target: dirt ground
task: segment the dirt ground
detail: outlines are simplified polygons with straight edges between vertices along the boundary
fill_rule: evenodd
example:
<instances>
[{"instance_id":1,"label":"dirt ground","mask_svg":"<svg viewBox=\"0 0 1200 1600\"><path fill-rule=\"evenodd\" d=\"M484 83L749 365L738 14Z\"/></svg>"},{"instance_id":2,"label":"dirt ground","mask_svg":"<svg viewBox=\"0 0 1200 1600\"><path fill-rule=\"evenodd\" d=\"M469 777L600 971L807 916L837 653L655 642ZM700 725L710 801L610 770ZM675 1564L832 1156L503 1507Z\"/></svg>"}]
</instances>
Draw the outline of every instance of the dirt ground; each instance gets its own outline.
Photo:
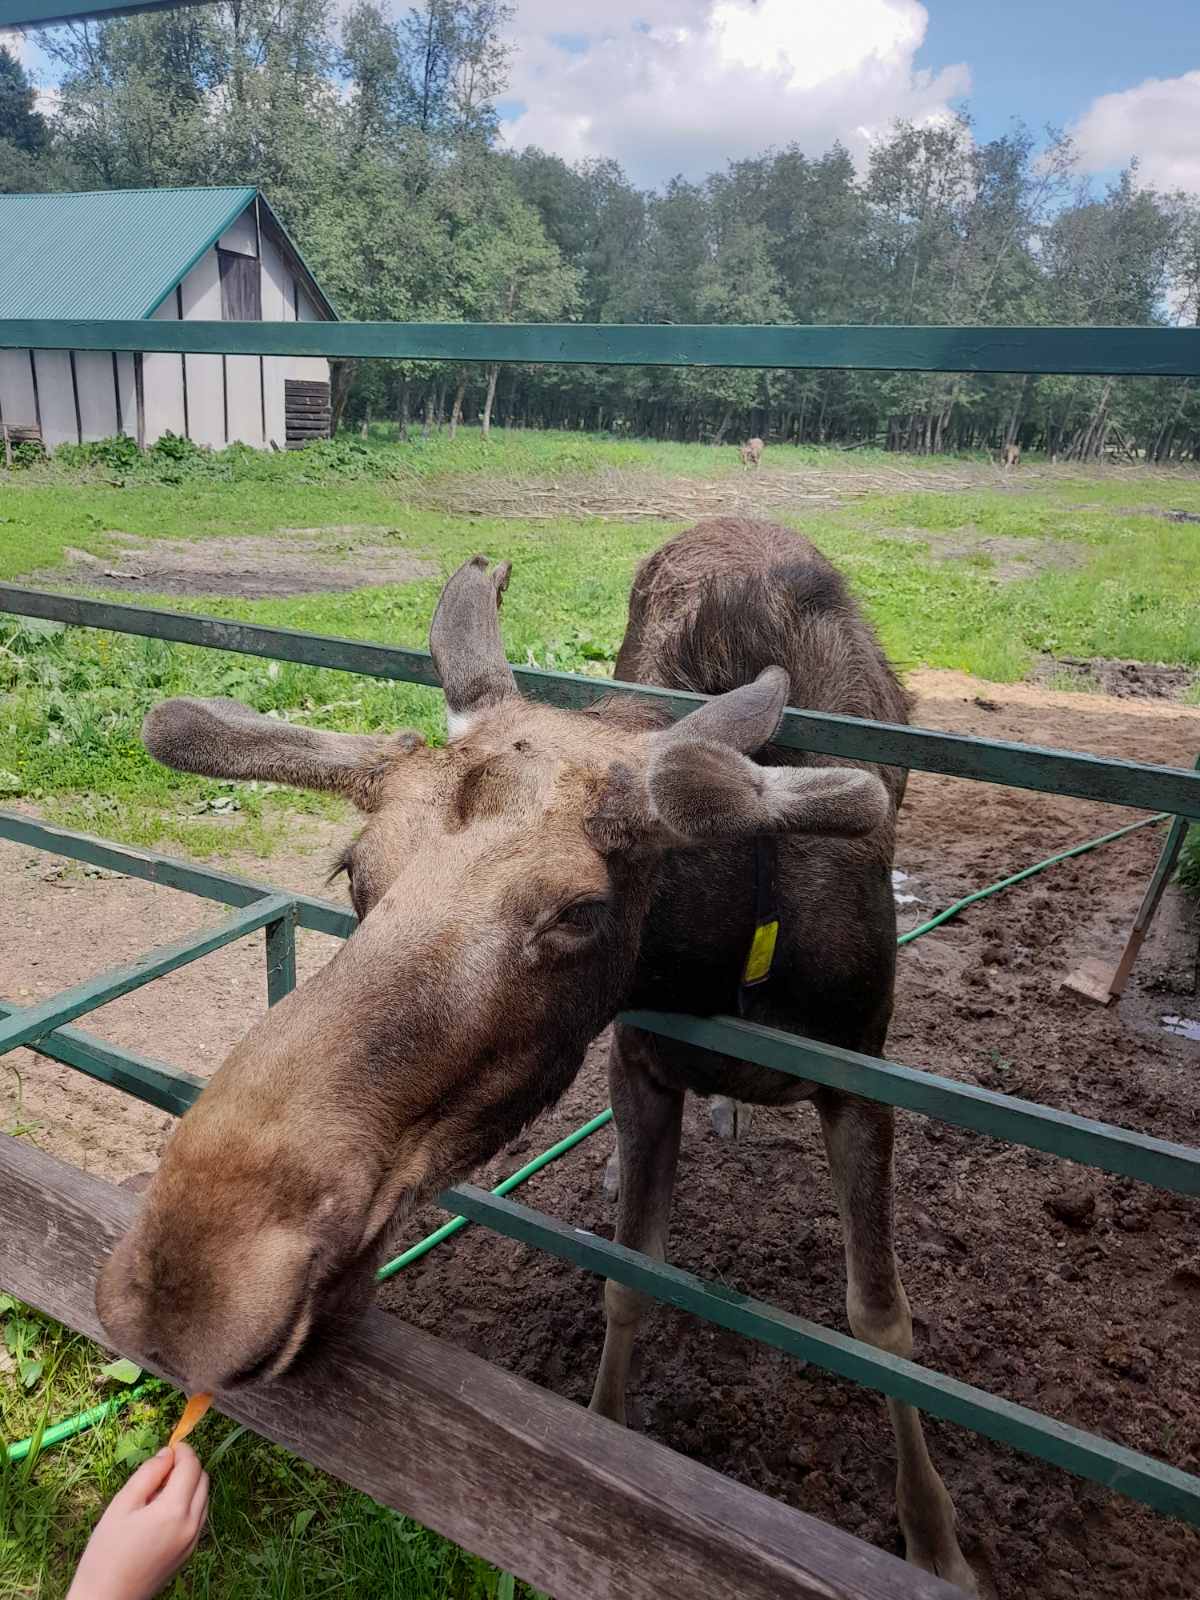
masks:
<instances>
[{"instance_id":1,"label":"dirt ground","mask_svg":"<svg viewBox=\"0 0 1200 1600\"><path fill-rule=\"evenodd\" d=\"M917 1320L917 1360L1193 1471L1200 1471L1200 1204L902 1114L897 1147L898 1254ZM1165 1016L1200 1021L1195 984L1196 925L1183 901L1172 896L1122 1006L1100 1012L1060 991L1061 977L1084 956L1115 959L1163 836L1155 827L1056 867L987 901L904 949L889 1054L906 1063L1183 1142L1200 1143L1200 1043L1162 1024ZM674 1448L885 1547L897 1548L891 1446L880 1400L817 1369L660 1307L647 1317L631 1394L633 1423ZM1002 1600L1152 1600L1200 1594L1200 1535L964 1431L931 1420L930 1445L957 1504L962 1541L988 1592ZM814 1117L807 1108L756 1112L747 1138L729 1146L714 1138L702 1102L689 1106L670 1251L675 1263L833 1326L844 1327L841 1241ZM386 1286L383 1302L402 1316L576 1400L586 1401L603 1334L597 1280L480 1229L468 1229ZM67 867L20 847L0 845L0 995L28 1002L220 914L185 895ZM966 893L1131 819L1123 810L914 773L900 825L901 927L909 927ZM916 674L917 720L929 726L1184 765L1200 752L1200 713L1172 703L991 685L950 673ZM205 1074L264 1004L261 936L241 942L86 1019L82 1027ZM169 1130L169 1119L22 1051L0 1073L0 1125L25 1124L41 1146L118 1180L146 1170ZM611 1237L614 1208L601 1183L614 1135L607 1128L520 1191L526 1202ZM509 1171L606 1104L601 1043L563 1102L500 1158L481 1182ZM318 894L338 828L302 835L266 864L241 860L233 870ZM301 973L324 960L332 940L302 936Z\"/></svg>"},{"instance_id":2,"label":"dirt ground","mask_svg":"<svg viewBox=\"0 0 1200 1600\"><path fill-rule=\"evenodd\" d=\"M118 553L105 559L74 548L66 550L67 565L29 575L29 582L44 582L57 589L101 586L108 590L184 596L230 595L247 600L355 590L362 587L412 582L438 574L438 562L404 547L405 533L395 528L348 525L321 529L282 528L273 536L197 540L147 539L113 530L110 536Z\"/></svg>"}]
</instances>

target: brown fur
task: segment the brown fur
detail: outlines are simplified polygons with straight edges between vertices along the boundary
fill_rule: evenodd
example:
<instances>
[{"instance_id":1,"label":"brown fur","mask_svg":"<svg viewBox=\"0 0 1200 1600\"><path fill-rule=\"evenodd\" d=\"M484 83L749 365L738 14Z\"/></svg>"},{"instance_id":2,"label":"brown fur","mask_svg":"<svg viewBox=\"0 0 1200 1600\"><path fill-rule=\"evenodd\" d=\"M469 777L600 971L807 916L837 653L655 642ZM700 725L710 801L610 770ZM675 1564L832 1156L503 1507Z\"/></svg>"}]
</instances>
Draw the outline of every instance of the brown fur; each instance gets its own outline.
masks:
<instances>
[{"instance_id":1,"label":"brown fur","mask_svg":"<svg viewBox=\"0 0 1200 1600\"><path fill-rule=\"evenodd\" d=\"M1012 468L1020 465L1021 453L1021 446L1014 442L1004 446L1002 453L1002 462L1005 468Z\"/></svg>"},{"instance_id":2,"label":"brown fur","mask_svg":"<svg viewBox=\"0 0 1200 1600\"><path fill-rule=\"evenodd\" d=\"M758 467L765 447L764 442L761 438L754 437L741 447L739 454L742 465Z\"/></svg>"},{"instance_id":3,"label":"brown fur","mask_svg":"<svg viewBox=\"0 0 1200 1600\"><path fill-rule=\"evenodd\" d=\"M752 1018L865 1052L882 1049L891 1007L896 925L890 880L895 814L905 775L769 745L785 704L904 722L906 697L836 571L806 539L765 523L717 518L669 541L638 570L616 675L716 696L673 728L654 710L617 696L583 713L522 701L504 662L496 613L508 573L470 562L448 583L430 636L455 730L448 747L429 749L414 737L309 736L224 701L169 701L147 719L146 741L165 761L194 770L266 773L351 794L369 814L343 861L360 927L325 968L273 1008L236 1048L171 1140L136 1223L103 1272L97 1298L113 1342L156 1360L200 1390L282 1372L326 1316L351 1313L365 1301L390 1228L417 1202L479 1166L564 1091L590 1041L622 1009L641 1006L698 1013L733 1010L753 924L752 837L778 834L781 939L771 982L756 993ZM846 1232L851 1326L888 1349L909 1350L912 1330L891 1247L891 1114L767 1070L617 1027L611 1075L623 1166L618 1238L661 1256L684 1089L776 1104L813 1096L821 1113ZM899 1408L902 1512L913 1558L963 1579L945 1491L928 1462L915 1413ZM609 1285L609 1334L594 1404L619 1417L638 1298Z\"/></svg>"}]
</instances>

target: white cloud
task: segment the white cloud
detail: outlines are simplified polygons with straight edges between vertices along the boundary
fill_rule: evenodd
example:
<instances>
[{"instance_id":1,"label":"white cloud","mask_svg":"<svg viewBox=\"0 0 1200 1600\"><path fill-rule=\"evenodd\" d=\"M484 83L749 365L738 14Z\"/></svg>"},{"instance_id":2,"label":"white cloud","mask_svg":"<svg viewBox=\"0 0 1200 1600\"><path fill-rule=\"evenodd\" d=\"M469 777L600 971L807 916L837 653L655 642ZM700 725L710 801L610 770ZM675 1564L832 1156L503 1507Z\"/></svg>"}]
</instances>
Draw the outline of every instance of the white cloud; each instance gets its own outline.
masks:
<instances>
[{"instance_id":1,"label":"white cloud","mask_svg":"<svg viewBox=\"0 0 1200 1600\"><path fill-rule=\"evenodd\" d=\"M898 116L920 121L946 115L950 102L966 94L971 82L965 65L933 74L914 66L928 23L928 11L916 0L685 0L521 0L515 23L517 50L510 94L526 108L504 127L510 145L536 144L570 159L612 154L640 181L659 181L679 171L696 178L736 158L794 141L815 155L839 138L858 154Z\"/></svg>"},{"instance_id":2,"label":"white cloud","mask_svg":"<svg viewBox=\"0 0 1200 1600\"><path fill-rule=\"evenodd\" d=\"M1172 79L1149 79L1131 89L1098 97L1072 130L1086 171L1101 171L1124 166L1134 155L1139 158L1141 176L1152 186L1170 191L1182 188L1200 194L1200 71L1192 71Z\"/></svg>"},{"instance_id":3,"label":"white cloud","mask_svg":"<svg viewBox=\"0 0 1200 1600\"><path fill-rule=\"evenodd\" d=\"M15 30L0 28L0 48L4 48L19 61L27 63L28 55L28 49L25 35L19 31Z\"/></svg>"}]
</instances>

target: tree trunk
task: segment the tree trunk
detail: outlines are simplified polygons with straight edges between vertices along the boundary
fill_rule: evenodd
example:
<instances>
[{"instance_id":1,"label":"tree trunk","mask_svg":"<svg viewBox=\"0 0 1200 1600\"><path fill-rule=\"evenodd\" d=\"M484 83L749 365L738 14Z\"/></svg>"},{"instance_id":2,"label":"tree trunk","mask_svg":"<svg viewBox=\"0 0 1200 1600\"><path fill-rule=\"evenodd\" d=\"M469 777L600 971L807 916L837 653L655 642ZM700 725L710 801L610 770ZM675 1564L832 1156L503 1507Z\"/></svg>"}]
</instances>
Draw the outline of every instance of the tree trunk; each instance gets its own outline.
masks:
<instances>
[{"instance_id":1,"label":"tree trunk","mask_svg":"<svg viewBox=\"0 0 1200 1600\"><path fill-rule=\"evenodd\" d=\"M451 439L455 437L462 415L463 402L467 383L467 379L464 375L460 380L454 398L450 420L449 431Z\"/></svg>"},{"instance_id":2,"label":"tree trunk","mask_svg":"<svg viewBox=\"0 0 1200 1600\"><path fill-rule=\"evenodd\" d=\"M1022 384L1007 425L1002 442L1004 447L1015 443L1019 432L1024 404L1030 380L1030 374L1024 374Z\"/></svg>"},{"instance_id":3,"label":"tree trunk","mask_svg":"<svg viewBox=\"0 0 1200 1600\"><path fill-rule=\"evenodd\" d=\"M729 427L732 420L732 408L727 408L716 432L713 439L714 446L719 446L723 443L725 435Z\"/></svg>"},{"instance_id":4,"label":"tree trunk","mask_svg":"<svg viewBox=\"0 0 1200 1600\"><path fill-rule=\"evenodd\" d=\"M481 431L485 439L489 437L492 416L499 373L499 364L493 364L488 367L487 374L487 384L485 404L481 417Z\"/></svg>"},{"instance_id":5,"label":"tree trunk","mask_svg":"<svg viewBox=\"0 0 1200 1600\"><path fill-rule=\"evenodd\" d=\"M331 363L331 435L335 435L340 430L353 381L357 371L358 362L351 360L336 360Z\"/></svg>"},{"instance_id":6,"label":"tree trunk","mask_svg":"<svg viewBox=\"0 0 1200 1600\"><path fill-rule=\"evenodd\" d=\"M400 388L397 417L399 440L403 442L407 441L410 416L410 385L409 380L406 376L402 381Z\"/></svg>"}]
</instances>

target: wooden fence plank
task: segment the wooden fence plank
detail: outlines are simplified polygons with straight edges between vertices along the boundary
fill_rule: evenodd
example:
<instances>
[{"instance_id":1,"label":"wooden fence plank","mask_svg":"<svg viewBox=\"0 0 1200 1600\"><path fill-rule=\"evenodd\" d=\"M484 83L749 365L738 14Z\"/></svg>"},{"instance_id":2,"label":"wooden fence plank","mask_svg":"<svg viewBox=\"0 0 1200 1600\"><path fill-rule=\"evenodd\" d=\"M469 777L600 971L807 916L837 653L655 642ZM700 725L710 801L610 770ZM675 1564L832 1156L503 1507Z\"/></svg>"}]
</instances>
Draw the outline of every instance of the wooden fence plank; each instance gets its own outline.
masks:
<instances>
[{"instance_id":1,"label":"wooden fence plank","mask_svg":"<svg viewBox=\"0 0 1200 1600\"><path fill-rule=\"evenodd\" d=\"M788 709L775 742L850 759L874 761L1200 819L1200 772L1003 741L982 739L825 713ZM103 602L0 584L0 610L97 628L433 686L439 683L430 655L423 651L112 602ZM615 691L654 700L673 716L682 716L702 702L699 695L514 665L514 676L523 693L565 707L584 707Z\"/></svg>"},{"instance_id":2,"label":"wooden fence plank","mask_svg":"<svg viewBox=\"0 0 1200 1600\"><path fill-rule=\"evenodd\" d=\"M64 25L89 19L158 12L180 6L208 3L208 0L136 0L132 3L109 4L95 0L0 0L0 29Z\"/></svg>"},{"instance_id":3,"label":"wooden fence plank","mask_svg":"<svg viewBox=\"0 0 1200 1600\"><path fill-rule=\"evenodd\" d=\"M352 1329L329 1335L322 1355L279 1382L218 1397L218 1410L555 1596L557 1600L659 1600L666 1594L760 1600L962 1600L959 1591L838 1530L773 1501L376 1310ZM135 1213L134 1197L14 1139L0 1137L0 1187L8 1216L0 1241L0 1286L68 1326L102 1341L93 1299L97 1266Z\"/></svg>"},{"instance_id":4,"label":"wooden fence plank","mask_svg":"<svg viewBox=\"0 0 1200 1600\"><path fill-rule=\"evenodd\" d=\"M417 323L36 320L0 319L0 347L276 355L362 359L415 359L469 363L527 363L935 371L961 373L1011 372L1192 377L1200 374L1200 328L908 326L817 326ZM23 5L64 5L67 0L0 0L0 19Z\"/></svg>"}]
</instances>

